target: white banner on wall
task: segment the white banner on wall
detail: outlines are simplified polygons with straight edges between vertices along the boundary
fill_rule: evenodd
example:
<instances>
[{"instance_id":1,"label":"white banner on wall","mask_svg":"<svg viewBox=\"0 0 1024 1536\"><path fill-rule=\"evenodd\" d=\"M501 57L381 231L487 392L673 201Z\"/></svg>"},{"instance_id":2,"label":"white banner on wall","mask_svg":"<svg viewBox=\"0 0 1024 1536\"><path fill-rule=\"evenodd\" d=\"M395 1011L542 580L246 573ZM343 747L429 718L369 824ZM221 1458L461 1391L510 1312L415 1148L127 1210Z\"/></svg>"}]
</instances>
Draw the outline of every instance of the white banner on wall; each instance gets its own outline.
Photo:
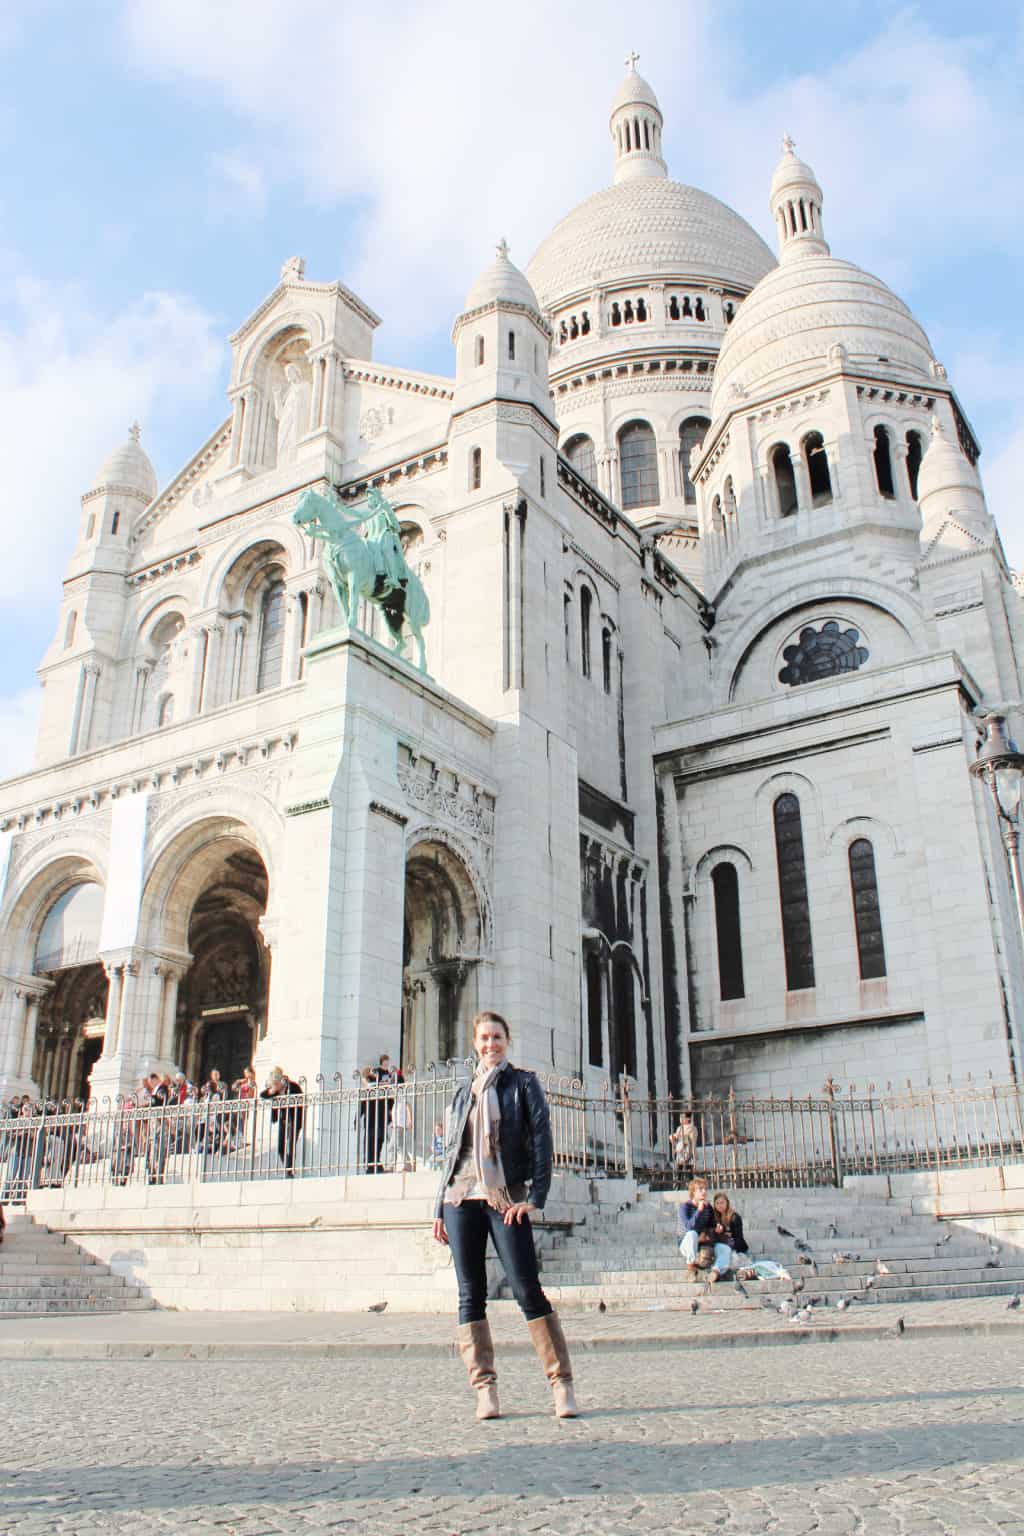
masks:
<instances>
[{"instance_id":1,"label":"white banner on wall","mask_svg":"<svg viewBox=\"0 0 1024 1536\"><path fill-rule=\"evenodd\" d=\"M148 795L137 794L123 800L116 801L112 807L109 866L100 942L101 952L129 947L136 942L144 865Z\"/></svg>"}]
</instances>

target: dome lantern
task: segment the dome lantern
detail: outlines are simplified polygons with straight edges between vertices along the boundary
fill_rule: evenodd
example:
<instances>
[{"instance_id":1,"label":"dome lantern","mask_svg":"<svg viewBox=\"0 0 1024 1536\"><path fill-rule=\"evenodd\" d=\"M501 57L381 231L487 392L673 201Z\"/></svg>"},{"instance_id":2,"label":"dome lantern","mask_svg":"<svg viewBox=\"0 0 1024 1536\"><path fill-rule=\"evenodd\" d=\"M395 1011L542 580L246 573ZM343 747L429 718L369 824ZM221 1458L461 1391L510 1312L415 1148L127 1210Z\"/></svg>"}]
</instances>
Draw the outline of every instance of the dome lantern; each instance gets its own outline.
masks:
<instances>
[{"instance_id":1,"label":"dome lantern","mask_svg":"<svg viewBox=\"0 0 1024 1536\"><path fill-rule=\"evenodd\" d=\"M150 460L141 445L141 429L136 421L130 429L127 441L108 456L99 470L93 482L92 490L97 491L114 486L140 497L148 503L156 496L158 488L156 473Z\"/></svg>"},{"instance_id":2,"label":"dome lantern","mask_svg":"<svg viewBox=\"0 0 1024 1536\"><path fill-rule=\"evenodd\" d=\"M626 61L627 73L614 98L609 121L609 127L615 150L613 179L615 184L637 178L667 177L667 166L661 155L663 119L659 104L653 89L635 70L639 55L632 51Z\"/></svg>"},{"instance_id":3,"label":"dome lantern","mask_svg":"<svg viewBox=\"0 0 1024 1536\"><path fill-rule=\"evenodd\" d=\"M824 237L822 219L822 191L812 169L795 155L795 142L787 133L783 140L783 154L772 179L770 205L779 235L779 261L786 262L808 255L828 255L830 249Z\"/></svg>"}]
</instances>

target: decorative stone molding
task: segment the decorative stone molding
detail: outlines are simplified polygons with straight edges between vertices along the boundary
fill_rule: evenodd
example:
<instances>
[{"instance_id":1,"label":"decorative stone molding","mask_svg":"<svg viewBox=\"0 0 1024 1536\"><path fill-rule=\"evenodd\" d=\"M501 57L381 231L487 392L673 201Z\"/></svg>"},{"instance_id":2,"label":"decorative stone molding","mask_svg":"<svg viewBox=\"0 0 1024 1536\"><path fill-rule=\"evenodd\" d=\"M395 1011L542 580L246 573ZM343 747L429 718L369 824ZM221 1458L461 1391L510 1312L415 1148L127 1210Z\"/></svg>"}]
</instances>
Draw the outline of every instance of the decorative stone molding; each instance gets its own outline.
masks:
<instances>
[{"instance_id":1,"label":"decorative stone molding","mask_svg":"<svg viewBox=\"0 0 1024 1536\"><path fill-rule=\"evenodd\" d=\"M330 808L330 799L323 797L307 801L295 803L284 808L285 817L295 817L313 813Z\"/></svg>"},{"instance_id":2,"label":"decorative stone molding","mask_svg":"<svg viewBox=\"0 0 1024 1536\"><path fill-rule=\"evenodd\" d=\"M192 568L199 563L202 558L201 552L197 549L193 549L168 558L125 576L126 583L131 588L137 589L156 581L165 576L181 572Z\"/></svg>"},{"instance_id":3,"label":"decorative stone molding","mask_svg":"<svg viewBox=\"0 0 1024 1536\"><path fill-rule=\"evenodd\" d=\"M452 826L476 838L492 843L494 835L494 797L484 790L449 772L447 782L443 782L437 765L413 758L408 764L400 764L397 771L398 781L410 804L432 819Z\"/></svg>"},{"instance_id":4,"label":"decorative stone molding","mask_svg":"<svg viewBox=\"0 0 1024 1536\"><path fill-rule=\"evenodd\" d=\"M407 373L401 370L382 368L369 363L346 361L343 370L343 378L350 381L451 401L454 393L453 387L445 379Z\"/></svg>"},{"instance_id":5,"label":"decorative stone molding","mask_svg":"<svg viewBox=\"0 0 1024 1536\"><path fill-rule=\"evenodd\" d=\"M408 823L409 817L381 801L372 800L368 803L370 812L403 827Z\"/></svg>"},{"instance_id":6,"label":"decorative stone molding","mask_svg":"<svg viewBox=\"0 0 1024 1536\"><path fill-rule=\"evenodd\" d=\"M382 488L390 486L399 480L437 468L443 468L447 465L448 453L447 444L442 444L378 470L373 471L361 478L346 483L336 482L333 489L344 501L353 501L363 497L371 486Z\"/></svg>"}]
</instances>

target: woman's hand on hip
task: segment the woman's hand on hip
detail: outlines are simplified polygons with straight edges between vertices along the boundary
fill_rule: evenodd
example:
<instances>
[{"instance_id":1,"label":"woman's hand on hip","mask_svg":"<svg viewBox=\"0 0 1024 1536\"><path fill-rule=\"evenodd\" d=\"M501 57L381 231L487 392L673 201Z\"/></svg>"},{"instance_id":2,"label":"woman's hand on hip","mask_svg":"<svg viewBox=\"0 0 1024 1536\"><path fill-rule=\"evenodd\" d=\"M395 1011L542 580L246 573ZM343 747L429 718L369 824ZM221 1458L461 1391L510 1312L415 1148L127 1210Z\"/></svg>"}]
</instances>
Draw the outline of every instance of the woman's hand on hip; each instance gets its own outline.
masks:
<instances>
[{"instance_id":1,"label":"woman's hand on hip","mask_svg":"<svg viewBox=\"0 0 1024 1536\"><path fill-rule=\"evenodd\" d=\"M448 1238L444 1222L442 1218L435 1218L433 1225L433 1236L436 1241L444 1245L448 1245Z\"/></svg>"},{"instance_id":2,"label":"woman's hand on hip","mask_svg":"<svg viewBox=\"0 0 1024 1536\"><path fill-rule=\"evenodd\" d=\"M521 1224L524 1218L528 1216L534 1208L529 1201L516 1202L506 1210L503 1217L505 1225Z\"/></svg>"}]
</instances>

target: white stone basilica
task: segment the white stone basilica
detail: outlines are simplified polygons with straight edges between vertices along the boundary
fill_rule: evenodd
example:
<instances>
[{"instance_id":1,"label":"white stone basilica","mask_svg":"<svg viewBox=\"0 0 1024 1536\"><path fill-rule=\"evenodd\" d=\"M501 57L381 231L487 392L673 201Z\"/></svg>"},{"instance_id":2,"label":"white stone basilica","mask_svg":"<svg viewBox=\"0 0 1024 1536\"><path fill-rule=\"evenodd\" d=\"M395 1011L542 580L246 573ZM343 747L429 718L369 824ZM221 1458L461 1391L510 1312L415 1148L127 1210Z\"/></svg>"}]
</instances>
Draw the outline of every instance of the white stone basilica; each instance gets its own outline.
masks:
<instances>
[{"instance_id":1,"label":"white stone basilica","mask_svg":"<svg viewBox=\"0 0 1024 1536\"><path fill-rule=\"evenodd\" d=\"M788 140L770 187L779 259L744 220L712 196L668 178L658 100L632 63L611 107L614 181L568 214L521 272L502 243L453 324L454 378L374 362L375 314L340 282L312 281L292 258L275 289L231 337L230 413L162 490L135 428L86 491L52 642L40 666L44 698L35 769L0 786L0 1092L113 1095L151 1067L236 1075L247 1061L333 1082L387 1049L410 1068L466 1051L468 1020L485 1004L510 1016L518 1062L600 1081L627 1072L639 1092L819 1092L822 1083L1012 1073L1021 1059L1024 960L993 805L970 772L985 710L1019 713L1024 614L977 476L978 443L920 324L881 281L829 252L817 179ZM431 599L426 678L392 651L368 610L365 633L344 628L319 553L290 517L304 488L333 486L355 508L375 485L397 509L407 555Z\"/></svg>"}]
</instances>

